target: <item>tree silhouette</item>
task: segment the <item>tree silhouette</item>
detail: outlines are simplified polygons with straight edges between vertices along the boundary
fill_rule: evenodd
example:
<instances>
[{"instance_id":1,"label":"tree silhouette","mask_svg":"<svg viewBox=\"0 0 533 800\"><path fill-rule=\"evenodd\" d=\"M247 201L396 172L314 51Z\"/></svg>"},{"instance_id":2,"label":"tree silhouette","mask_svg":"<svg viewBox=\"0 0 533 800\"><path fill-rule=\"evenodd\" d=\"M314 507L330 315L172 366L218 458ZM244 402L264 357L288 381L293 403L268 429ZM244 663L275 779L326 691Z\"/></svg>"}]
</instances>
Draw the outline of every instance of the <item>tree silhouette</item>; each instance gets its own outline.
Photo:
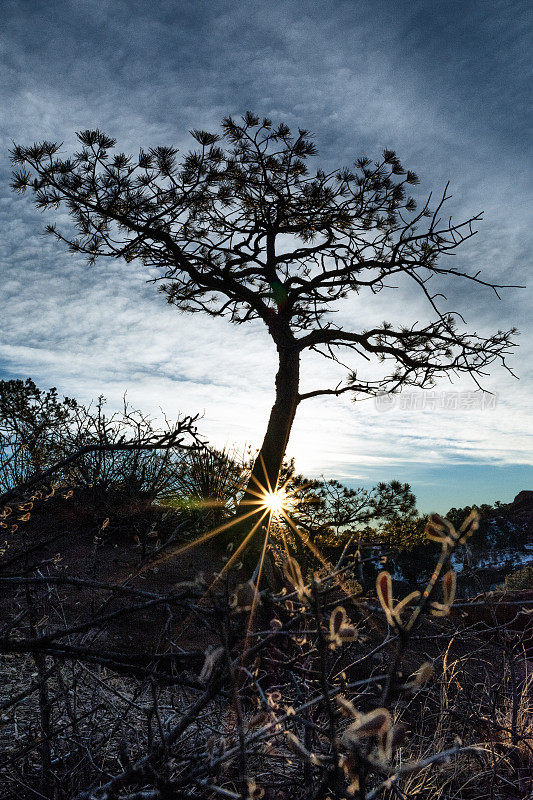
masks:
<instances>
[{"instance_id":1,"label":"tree silhouette","mask_svg":"<svg viewBox=\"0 0 533 800\"><path fill-rule=\"evenodd\" d=\"M458 329L463 317L440 308L442 296L432 289L430 278L463 279L496 290L496 285L439 260L475 234L474 226L481 214L459 223L441 219L447 189L431 211L428 200L419 211L406 189L420 182L414 173L403 168L395 152L386 149L378 162L360 157L351 169L309 172L305 162L317 152L307 130L293 135L287 126L247 113L239 123L228 117L223 121L221 134L195 130L190 132L199 146L178 161L175 147L155 147L134 158L115 151L115 140L95 129L77 134L82 149L69 158L60 157L60 145L48 142L12 148L12 160L17 167L12 186L17 191L32 190L38 209L66 207L75 224L76 235L49 225L47 231L68 245L73 253L85 253L90 263L100 256L138 260L159 273L153 280L179 310L227 317L236 325L260 318L267 328L279 357L274 403L263 442L245 498L256 497L257 485L275 487L298 404L313 397L349 393L356 399L397 391L406 386L432 387L439 375L469 373L476 381L495 360L504 365L514 331L498 332L488 338ZM386 321L361 330L347 330L331 321L335 305L350 294L366 293L371 297L390 286L395 276L405 276L427 300L430 321L396 327ZM354 367L344 383L300 393L300 358L310 350L341 363L345 352L357 361L381 363L379 375L372 370L364 376Z\"/></svg>"},{"instance_id":2,"label":"tree silhouette","mask_svg":"<svg viewBox=\"0 0 533 800\"><path fill-rule=\"evenodd\" d=\"M0 380L0 493L24 482L33 474L42 471L64 455L63 448L66 433L78 410L78 403L73 399L65 397L61 400L54 387L46 391L39 389L31 378L26 379Z\"/></svg>"}]
</instances>

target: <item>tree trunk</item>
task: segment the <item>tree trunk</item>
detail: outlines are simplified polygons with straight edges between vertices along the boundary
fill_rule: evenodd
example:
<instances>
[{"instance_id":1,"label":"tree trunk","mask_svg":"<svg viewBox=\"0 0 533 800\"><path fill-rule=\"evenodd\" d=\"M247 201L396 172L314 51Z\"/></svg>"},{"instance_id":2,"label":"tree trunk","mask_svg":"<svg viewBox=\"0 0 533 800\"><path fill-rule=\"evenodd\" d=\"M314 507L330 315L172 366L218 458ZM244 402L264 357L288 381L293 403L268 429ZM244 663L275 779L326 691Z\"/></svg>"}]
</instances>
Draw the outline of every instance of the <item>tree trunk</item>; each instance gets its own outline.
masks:
<instances>
[{"instance_id":1,"label":"tree trunk","mask_svg":"<svg viewBox=\"0 0 533 800\"><path fill-rule=\"evenodd\" d=\"M299 398L299 349L292 343L285 345L278 345L279 366L276 378L276 394L263 443L255 462L249 482L242 499L238 512L239 517L252 511L259 501L257 492L275 492ZM246 558L247 566L256 564L264 545L264 531L262 523L252 536L246 547ZM257 511L237 526L236 547L247 536L262 516L264 508L257 507ZM264 520L265 527L268 520L267 516Z\"/></svg>"},{"instance_id":2,"label":"tree trunk","mask_svg":"<svg viewBox=\"0 0 533 800\"><path fill-rule=\"evenodd\" d=\"M298 402L299 376L299 351L295 348L278 348L279 354L279 367L276 377L276 393L275 402L272 408L266 432L261 449L255 462L251 477L244 498L248 501L248 490L257 491L257 480L266 491L275 491L295 415Z\"/></svg>"}]
</instances>

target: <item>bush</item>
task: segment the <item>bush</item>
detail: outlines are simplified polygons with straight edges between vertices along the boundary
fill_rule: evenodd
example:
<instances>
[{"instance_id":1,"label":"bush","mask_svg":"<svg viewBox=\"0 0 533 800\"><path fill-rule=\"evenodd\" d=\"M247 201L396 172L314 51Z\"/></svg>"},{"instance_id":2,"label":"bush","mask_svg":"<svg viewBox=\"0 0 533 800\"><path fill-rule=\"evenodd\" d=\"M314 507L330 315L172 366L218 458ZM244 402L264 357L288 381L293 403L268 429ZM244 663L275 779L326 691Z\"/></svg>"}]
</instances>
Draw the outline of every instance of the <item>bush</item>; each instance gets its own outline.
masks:
<instances>
[{"instance_id":1,"label":"bush","mask_svg":"<svg viewBox=\"0 0 533 800\"><path fill-rule=\"evenodd\" d=\"M533 590L533 564L529 564L505 577L505 588L509 590Z\"/></svg>"},{"instance_id":2,"label":"bush","mask_svg":"<svg viewBox=\"0 0 533 800\"><path fill-rule=\"evenodd\" d=\"M195 418L188 417L174 424L166 422L164 429L158 428L150 418L124 401L122 409L110 414L105 413L105 398L101 396L95 403L85 406L68 397L60 399L55 388L41 391L29 377L26 381L18 380L0 381L0 495L12 495L14 490L48 470L54 470L49 479L57 485L70 488L83 488L96 498L109 492L119 494L124 498L152 500L159 495L171 492L178 486L183 469L184 450L179 444L186 434L196 437ZM164 446L165 441L172 441L171 446Z\"/></svg>"},{"instance_id":3,"label":"bush","mask_svg":"<svg viewBox=\"0 0 533 800\"><path fill-rule=\"evenodd\" d=\"M181 459L179 468L175 470L170 487L158 495L158 501L162 506L180 511L192 522L189 531L190 536L221 523L226 518L235 513L248 480L252 464L249 452L239 453L236 448L219 450L203 448L186 453Z\"/></svg>"},{"instance_id":4,"label":"bush","mask_svg":"<svg viewBox=\"0 0 533 800\"><path fill-rule=\"evenodd\" d=\"M51 388L47 391L39 389L33 381L29 378L25 380L0 380L0 494L23 482L34 473L45 469L62 457L66 444L65 440L78 410L77 401L67 397L60 399L55 388Z\"/></svg>"}]
</instances>

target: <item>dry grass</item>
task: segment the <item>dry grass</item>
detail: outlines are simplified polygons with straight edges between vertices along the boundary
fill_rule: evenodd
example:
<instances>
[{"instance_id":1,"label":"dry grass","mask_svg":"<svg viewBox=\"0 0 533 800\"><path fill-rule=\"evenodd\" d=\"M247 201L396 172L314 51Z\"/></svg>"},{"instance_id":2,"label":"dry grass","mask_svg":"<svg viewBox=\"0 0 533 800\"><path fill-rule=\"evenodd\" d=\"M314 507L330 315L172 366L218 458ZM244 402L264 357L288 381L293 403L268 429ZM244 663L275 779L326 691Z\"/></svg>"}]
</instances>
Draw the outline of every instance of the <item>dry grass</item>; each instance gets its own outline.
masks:
<instances>
[{"instance_id":1,"label":"dry grass","mask_svg":"<svg viewBox=\"0 0 533 800\"><path fill-rule=\"evenodd\" d=\"M256 591L253 582L234 587L242 572L220 580L211 591L189 579L199 564L169 560L165 551L114 578L111 572L97 574L82 560L82 578L74 574L76 558L36 560L15 573L3 606L6 624L2 633L0 770L5 800L166 800L171 797L241 800L350 800L411 800L525 800L530 797L532 765L531 671L524 648L522 597L507 621L493 599L452 612L454 581L447 569L448 544L442 544L441 557L427 594L403 604L389 575L381 572L375 593L352 592L354 563L348 556L334 568L321 567L320 579L305 574L294 561L284 561L283 586ZM117 553L112 539L99 546L98 555Z\"/></svg>"}]
</instances>

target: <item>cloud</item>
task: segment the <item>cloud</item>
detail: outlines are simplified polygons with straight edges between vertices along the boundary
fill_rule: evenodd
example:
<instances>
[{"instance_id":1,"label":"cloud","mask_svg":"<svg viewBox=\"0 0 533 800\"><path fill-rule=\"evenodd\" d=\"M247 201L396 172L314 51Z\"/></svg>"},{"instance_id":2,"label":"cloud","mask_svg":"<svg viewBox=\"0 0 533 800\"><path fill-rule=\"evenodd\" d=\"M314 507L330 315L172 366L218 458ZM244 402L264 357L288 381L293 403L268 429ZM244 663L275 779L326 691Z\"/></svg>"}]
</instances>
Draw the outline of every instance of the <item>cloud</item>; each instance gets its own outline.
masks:
<instances>
[{"instance_id":1,"label":"cloud","mask_svg":"<svg viewBox=\"0 0 533 800\"><path fill-rule=\"evenodd\" d=\"M260 325L236 328L223 321L180 315L164 303L139 266L104 262L91 269L39 234L45 220L27 202L9 194L7 152L11 139L23 142L46 138L65 142L66 151L75 148L74 130L97 126L117 137L121 148L136 153L139 147L172 142L185 150L191 145L186 131L193 127L215 128L223 115L251 109L313 130L325 168L348 164L363 152L376 157L384 146L395 148L405 163L422 175L419 196L451 179L453 213L458 219L486 209L479 235L462 247L461 263L471 270L480 265L501 283L523 283L528 274L533 245L528 215L531 204L531 172L526 131L525 97L530 93L525 60L525 3L411 3L281 0L264 5L238 1L156 3L60 0L53 4L8 2L3 43L5 70L0 99L5 110L0 153L0 255L2 266L2 336L0 354L6 376L31 374L38 382L87 400L103 392L116 405L126 389L132 402L157 413L160 406L168 413L206 411L202 426L214 442L247 441L259 445L272 399L276 354ZM485 333L519 323L522 348L512 362L522 378L519 384L499 369L486 385L499 394L495 412L377 412L371 402L351 404L346 400L309 401L300 407L289 447L302 470L373 481L386 471L424 484L424 471L474 463L491 467L531 464L530 430L532 369L523 362L532 344L529 290L505 290L499 303L488 290L460 281L447 287L448 305L464 313L470 326ZM363 295L343 305L338 319L360 326L385 318L407 323L428 314L427 304L406 284L369 302ZM307 356L303 368L304 390L336 382L343 375L329 363ZM472 388L462 383L441 390Z\"/></svg>"}]
</instances>

